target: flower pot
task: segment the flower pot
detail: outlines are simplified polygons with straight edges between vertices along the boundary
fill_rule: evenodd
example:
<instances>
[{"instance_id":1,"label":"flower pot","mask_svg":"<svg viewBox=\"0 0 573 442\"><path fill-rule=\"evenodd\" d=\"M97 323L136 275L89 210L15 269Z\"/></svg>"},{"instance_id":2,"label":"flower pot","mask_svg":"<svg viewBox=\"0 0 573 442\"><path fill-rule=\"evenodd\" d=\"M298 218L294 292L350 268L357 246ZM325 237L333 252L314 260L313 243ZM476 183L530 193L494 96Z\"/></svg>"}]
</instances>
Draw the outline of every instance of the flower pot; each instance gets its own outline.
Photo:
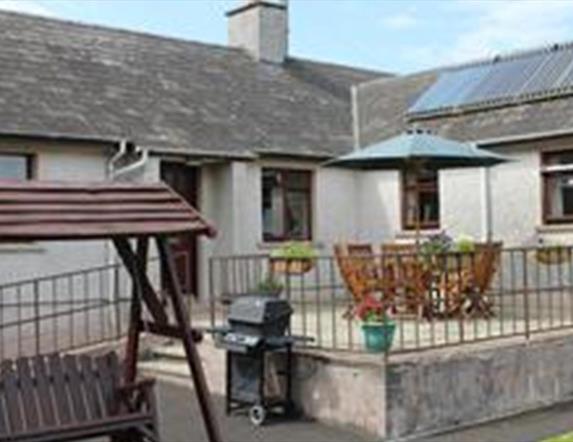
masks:
<instances>
[{"instance_id":1,"label":"flower pot","mask_svg":"<svg viewBox=\"0 0 573 442\"><path fill-rule=\"evenodd\" d=\"M389 350L392 344L394 336L396 325L394 322L388 322L384 323L362 323L362 330L366 349L371 352L385 352Z\"/></svg>"},{"instance_id":2,"label":"flower pot","mask_svg":"<svg viewBox=\"0 0 573 442\"><path fill-rule=\"evenodd\" d=\"M549 265L556 265L565 263L571 261L572 257L567 248L556 246L548 246L546 247L541 247L537 249L536 254L537 261L542 264Z\"/></svg>"},{"instance_id":3,"label":"flower pot","mask_svg":"<svg viewBox=\"0 0 573 442\"><path fill-rule=\"evenodd\" d=\"M274 273L291 274L303 274L309 272L314 266L314 259L294 259L272 258L271 261L271 268Z\"/></svg>"}]
</instances>

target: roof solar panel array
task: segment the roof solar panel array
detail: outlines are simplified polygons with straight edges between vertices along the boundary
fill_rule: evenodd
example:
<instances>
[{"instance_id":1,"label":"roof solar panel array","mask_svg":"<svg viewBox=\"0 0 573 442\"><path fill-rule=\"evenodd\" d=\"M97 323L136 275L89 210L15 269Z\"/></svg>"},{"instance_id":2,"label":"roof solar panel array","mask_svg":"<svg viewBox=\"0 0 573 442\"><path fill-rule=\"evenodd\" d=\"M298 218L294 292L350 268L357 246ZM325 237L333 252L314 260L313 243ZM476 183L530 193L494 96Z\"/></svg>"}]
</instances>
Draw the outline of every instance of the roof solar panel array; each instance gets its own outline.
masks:
<instances>
[{"instance_id":1,"label":"roof solar panel array","mask_svg":"<svg viewBox=\"0 0 573 442\"><path fill-rule=\"evenodd\" d=\"M485 107L524 101L573 91L573 45L565 45L505 58L497 58L490 62L471 65L451 69L443 72L438 78L414 103L408 110L409 115L430 115L464 109Z\"/></svg>"}]
</instances>

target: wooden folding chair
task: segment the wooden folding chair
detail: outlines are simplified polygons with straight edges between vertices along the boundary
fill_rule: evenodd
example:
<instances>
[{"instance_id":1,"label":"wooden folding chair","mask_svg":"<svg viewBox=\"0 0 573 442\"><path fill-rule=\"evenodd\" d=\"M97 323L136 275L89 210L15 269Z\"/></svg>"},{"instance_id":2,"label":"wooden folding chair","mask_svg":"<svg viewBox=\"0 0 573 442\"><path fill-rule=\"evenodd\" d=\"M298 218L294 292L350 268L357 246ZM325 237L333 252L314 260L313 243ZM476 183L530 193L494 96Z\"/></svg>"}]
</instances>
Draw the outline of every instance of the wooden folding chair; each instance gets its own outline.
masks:
<instances>
[{"instance_id":1,"label":"wooden folding chair","mask_svg":"<svg viewBox=\"0 0 573 442\"><path fill-rule=\"evenodd\" d=\"M444 316L449 317L470 316L487 318L493 316L493 302L487 298L487 293L490 289L499 265L503 245L500 241L493 243L476 243L473 252L451 257L455 260L453 268L448 268L441 277L440 286L440 291L445 297L445 303Z\"/></svg>"}]
</instances>

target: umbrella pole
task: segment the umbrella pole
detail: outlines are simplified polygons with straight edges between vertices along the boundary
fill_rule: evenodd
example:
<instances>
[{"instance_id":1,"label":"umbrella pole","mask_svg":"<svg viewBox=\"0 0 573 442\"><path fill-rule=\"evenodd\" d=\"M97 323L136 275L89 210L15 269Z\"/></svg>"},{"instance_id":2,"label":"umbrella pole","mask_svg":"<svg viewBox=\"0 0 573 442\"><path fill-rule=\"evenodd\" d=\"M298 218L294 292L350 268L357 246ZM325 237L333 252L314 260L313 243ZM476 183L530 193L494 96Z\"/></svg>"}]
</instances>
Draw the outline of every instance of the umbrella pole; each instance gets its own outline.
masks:
<instances>
[{"instance_id":1,"label":"umbrella pole","mask_svg":"<svg viewBox=\"0 0 573 442\"><path fill-rule=\"evenodd\" d=\"M421 171L422 167L421 163L417 162L413 164L412 170L415 176L415 189L416 195L415 208L415 241L416 253L420 252L421 221L420 198L419 175Z\"/></svg>"}]
</instances>

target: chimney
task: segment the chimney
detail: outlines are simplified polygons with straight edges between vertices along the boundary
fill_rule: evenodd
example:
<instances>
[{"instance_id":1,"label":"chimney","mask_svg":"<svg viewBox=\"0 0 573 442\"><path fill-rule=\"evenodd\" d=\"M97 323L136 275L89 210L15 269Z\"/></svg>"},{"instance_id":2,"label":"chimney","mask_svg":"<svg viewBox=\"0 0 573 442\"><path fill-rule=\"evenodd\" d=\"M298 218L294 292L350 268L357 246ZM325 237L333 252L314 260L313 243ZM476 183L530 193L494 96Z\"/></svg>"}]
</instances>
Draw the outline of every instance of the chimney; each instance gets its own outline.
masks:
<instances>
[{"instance_id":1,"label":"chimney","mask_svg":"<svg viewBox=\"0 0 573 442\"><path fill-rule=\"evenodd\" d=\"M227 13L228 21L228 38L230 46L242 48L257 60L279 64L284 62L288 54L288 0L242 0L242 4Z\"/></svg>"}]
</instances>

